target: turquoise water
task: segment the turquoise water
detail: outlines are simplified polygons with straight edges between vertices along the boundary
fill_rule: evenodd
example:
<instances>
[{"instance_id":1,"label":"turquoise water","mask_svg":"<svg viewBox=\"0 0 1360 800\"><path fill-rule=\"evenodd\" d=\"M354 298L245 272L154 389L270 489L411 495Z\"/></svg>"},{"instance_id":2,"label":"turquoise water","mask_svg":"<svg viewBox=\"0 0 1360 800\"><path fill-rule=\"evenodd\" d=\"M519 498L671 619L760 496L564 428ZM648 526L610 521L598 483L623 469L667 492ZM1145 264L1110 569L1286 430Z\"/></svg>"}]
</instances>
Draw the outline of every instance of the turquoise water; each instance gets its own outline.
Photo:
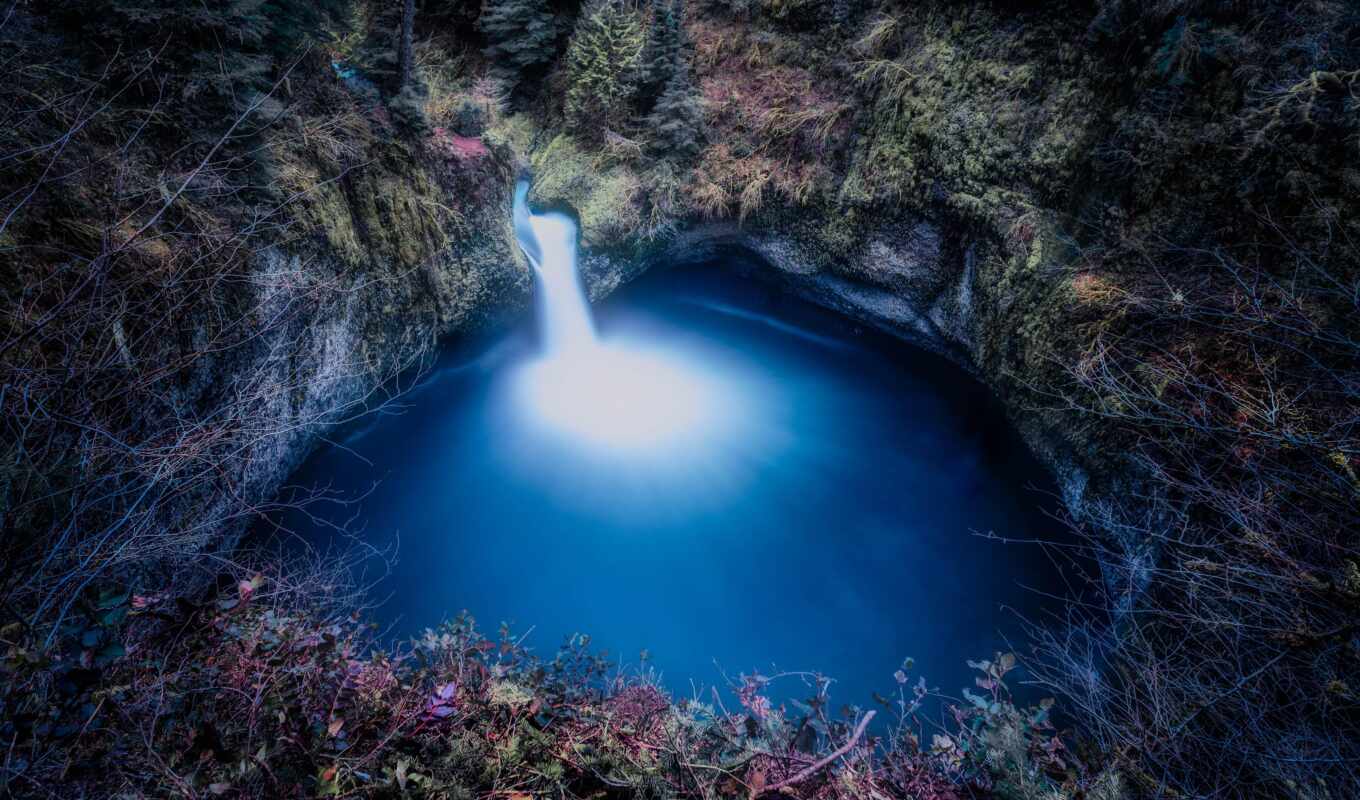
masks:
<instances>
[{"instance_id":1,"label":"turquoise water","mask_svg":"<svg viewBox=\"0 0 1360 800\"><path fill-rule=\"evenodd\" d=\"M544 655L578 631L632 669L646 649L648 665L678 695L751 671L816 670L834 678L830 696L835 703L871 705L873 693L896 694L895 670L912 657L910 677L954 695L973 682L964 660L986 657L1023 637L1019 615L1042 616L1045 592L1063 593L1063 577L1040 547L998 543L979 534L1025 539L1058 537L1051 483L979 383L939 357L876 334L717 266L652 273L595 309L602 344L625 355L608 369L545 373L529 327L483 347L453 347L430 378L404 399L405 413L383 416L311 458L292 483L324 488L355 503L312 506L332 521L362 528L366 542L398 546L393 572L376 588L389 598L376 615L399 638L467 610L487 629L507 621ZM305 539L323 545L334 535L326 527L292 516L284 521Z\"/></svg>"}]
</instances>

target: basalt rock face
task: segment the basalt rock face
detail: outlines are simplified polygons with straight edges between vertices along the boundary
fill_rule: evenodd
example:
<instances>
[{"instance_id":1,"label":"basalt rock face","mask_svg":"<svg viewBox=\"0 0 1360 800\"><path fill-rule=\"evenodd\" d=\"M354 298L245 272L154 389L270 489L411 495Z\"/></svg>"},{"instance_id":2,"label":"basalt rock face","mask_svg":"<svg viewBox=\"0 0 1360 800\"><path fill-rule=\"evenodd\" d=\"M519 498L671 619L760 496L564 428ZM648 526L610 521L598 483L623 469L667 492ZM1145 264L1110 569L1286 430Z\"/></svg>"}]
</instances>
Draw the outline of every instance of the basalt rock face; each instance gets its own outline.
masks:
<instances>
[{"instance_id":1,"label":"basalt rock face","mask_svg":"<svg viewBox=\"0 0 1360 800\"><path fill-rule=\"evenodd\" d=\"M579 265L589 296L598 301L650 269L713 261L783 288L827 309L953 359L979 379L979 389L998 395L1029 445L1054 473L1069 511L1079 518L1090 491L1102 492L1116 470L1087 435L1045 404L1034 389L1051 378L1045 341L1060 325L1070 294L1069 259L1056 211L1031 211L1026 222L1032 231L1017 239L1004 216L994 220L944 205L917 212L907 205L856 212L852 234L828 237L843 221L838 207L778 205L743 222L679 213L658 233L641 234L631 222L645 215L641 202L618 188L620 168L562 170L578 155L564 134L532 123L532 133L493 146L480 160L427 158L419 166L388 172L339 196L326 231L340 272L349 247L363 254L367 277L353 294L297 325L308 344L299 357L276 369L309 371L306 387L289 398L278 397L265 413L276 416L287 433L270 438L251 462L253 494L266 498L313 448L322 433L383 396L380 383L426 356L437 341L486 332L525 308L532 293L531 271L515 246L509 223L512 180L527 174L534 181L530 199L535 208L567 210L580 224ZM453 235L431 230L418 219L421 204L457 205L472 219ZM264 259L298 258L272 249ZM470 203L467 180L481 187Z\"/></svg>"},{"instance_id":2,"label":"basalt rock face","mask_svg":"<svg viewBox=\"0 0 1360 800\"><path fill-rule=\"evenodd\" d=\"M709 218L694 214L668 220L659 236L619 227L618 220L644 218L646 211L638 200L620 200L608 185L618 177L603 176L597 182L562 138L545 132L524 146L522 157L535 178L529 199L534 206L572 212L580 226L582 276L593 299L599 299L647 269L711 262L777 285L814 303L952 359L979 379L979 389L996 393L1033 450L1049 465L1063 490L1068 509L1079 518L1094 475L1129 475L1072 416L1055 409L1047 388L1064 376L1052 357L1053 343L1067 339L1065 321L1073 302L1070 266L1076 255L1063 226L1067 215L1034 203L1020 219L1003 209L981 214L972 206L895 204L855 209L827 203L775 204L746 220Z\"/></svg>"},{"instance_id":3,"label":"basalt rock face","mask_svg":"<svg viewBox=\"0 0 1360 800\"><path fill-rule=\"evenodd\" d=\"M931 55L920 70L940 77L904 116L859 90L833 59L845 55L850 28L814 32L773 19L729 19L719 10L698 11L688 22L696 44L695 75L709 104L709 147L695 165L603 152L564 129L546 89L541 109L487 112L488 121L460 129L397 130L380 101L360 91L332 64L306 62L293 77L287 122L262 132L254 148L271 200L288 211L287 236L250 244L245 284L260 332L227 351L214 348L208 322L191 319L162 337L166 358L189 355L180 404L205 418L232 409L231 458L221 466L221 481L166 510L165 528L202 530L205 544L231 545L253 508L273 495L326 432L376 404L427 361L440 341L487 332L527 305L532 293L531 273L514 245L510 210L511 184L527 168L534 178L533 202L571 209L581 222L581 268L592 297L598 300L648 269L678 263L720 259L847 316L947 355L966 367L1005 402L1020 429L1060 475L1075 511L1088 474L1109 471L1093 460L1096 449L1035 402L1030 386L1046 381L1042 342L1061 325L1069 289L1056 209L1072 200L1047 191L1071 176L1092 126L1088 92L1067 49L1051 54L1043 26L1062 24L1043 16L1031 26L998 26L997 13L985 4L946 29L913 17L902 19L902 51ZM786 107L820 123L783 133L772 112ZM208 197L193 216L229 218L236 211ZM705 211L696 207L693 186L719 199ZM164 412L145 427L176 428L175 412ZM130 353L128 363L146 366L161 360L155 353ZM811 126L826 131L826 142L812 141Z\"/></svg>"},{"instance_id":4,"label":"basalt rock face","mask_svg":"<svg viewBox=\"0 0 1360 800\"><path fill-rule=\"evenodd\" d=\"M297 247L271 243L252 254L249 268L259 278L253 303L262 329L255 342L202 362L187 380L189 393L209 398L222 388L246 384L251 393L245 442L234 462L230 493L204 493L189 510L172 509L206 530L203 549L232 549L252 517L240 512L268 502L328 433L382 407L418 380L435 358L442 341L494 332L526 308L532 295L532 278L514 246L509 220L510 194L496 158L469 165L424 154L354 175L346 185L313 196L299 214L317 214L323 236ZM465 206L458 224L430 224L426 206L464 192L469 181L478 185L481 202Z\"/></svg>"},{"instance_id":5,"label":"basalt rock face","mask_svg":"<svg viewBox=\"0 0 1360 800\"><path fill-rule=\"evenodd\" d=\"M1055 273L1047 283L1033 251L1007 255L1002 244L955 221L901 213L868 220L862 236L843 249L833 249L814 234L827 224L816 212L798 211L756 223L682 221L672 235L649 239L617 239L593 245L590 227L583 229L579 266L591 299L599 301L648 270L711 262L778 286L847 317L953 359L1004 400L1016 425L1058 478L1069 508L1078 514L1091 469L1101 469L1081 442L1042 411L1026 406L1014 365L1035 331L1026 332L1026 319L1065 288ZM530 269L514 245L509 223L510 175L521 156L512 151L487 156L504 162L485 173L486 201L472 209L480 223L475 234L402 256L396 231L418 236L409 214L348 209L348 219L379 215L369 225L389 231L347 291L274 334L281 340L301 342L294 354L269 365L293 391L277 393L261 411L284 433L261 439L244 478L253 496L268 497L312 449L322 433L382 401L390 387L383 383L424 363L438 341L490 332L525 309L532 290ZM427 176L381 179L383 190L396 197L419 194ZM304 257L272 246L258 256L262 272L284 272L288 261ZM552 196L537 185L531 198L538 207L560 208L581 218L570 196ZM309 269L323 273L344 272L339 255L323 253ZM1030 287L1031 298L1003 297L998 287L1020 280ZM282 309L296 299L282 286L270 302ZM271 358L269 347L255 357ZM438 165L421 167L437 174Z\"/></svg>"},{"instance_id":6,"label":"basalt rock face","mask_svg":"<svg viewBox=\"0 0 1360 800\"><path fill-rule=\"evenodd\" d=\"M252 497L267 499L303 461L328 430L375 410L409 385L432 360L441 339L493 329L524 306L530 291L527 277L502 241L491 239L463 252L476 255L473 259L460 258L447 249L416 270L404 270L390 262L378 262L324 305L294 316L270 333L270 341L239 355L231 370L239 374L270 375L278 391L264 391L258 413L272 432L254 441L241 478L242 490ZM271 246L257 254L258 270L285 273L301 257ZM262 308L275 308L283 316L288 306L305 300L294 287L275 287ZM324 264L328 272L338 265Z\"/></svg>"},{"instance_id":7,"label":"basalt rock face","mask_svg":"<svg viewBox=\"0 0 1360 800\"><path fill-rule=\"evenodd\" d=\"M696 261L723 261L847 316L953 358L1000 398L1031 445L1053 468L1075 515L1107 476L1132 474L1098 426L1058 407L1065 360L1080 346L1073 317L1078 236L1105 205L1104 190L1089 179L1093 152L1127 101L1102 86L1099 57L1076 46L1088 35L1080 14L1062 6L924 5L859 16L850 8L832 24L802 24L785 15L730 14L717 7L695 11L687 20L695 48L694 71L706 105L708 146L695 162L670 168L623 156L563 132L543 131L523 139L519 151L536 180L530 200L544 207L572 208L581 222L582 270L593 296L600 297L644 268Z\"/></svg>"},{"instance_id":8,"label":"basalt rock face","mask_svg":"<svg viewBox=\"0 0 1360 800\"><path fill-rule=\"evenodd\" d=\"M738 271L752 279L769 283L851 319L947 357L976 376L980 391L991 391L1002 399L1012 420L1036 454L1054 473L1070 513L1079 518L1093 474L1109 466L1054 414L1032 403L1025 375L1014 372L1014 361L1035 334L1034 318L1047 303L1054 314L1066 290L1056 270L1049 269L1047 282L1028 252L1005 259L1000 246L954 224L910 216L884 218L847 252L831 252L821 243L798 232L819 227L819 220L803 215L787 225L694 224L663 243L626 243L621 247L583 251L579 262L591 299L600 299L646 270L705 264ZM1026 281L1039 310L1016 299L1002 297L997 287L1017 278L995 272L1027 271ZM994 265L992 273L985 273L979 262L984 258ZM552 205L570 208L560 198Z\"/></svg>"},{"instance_id":9,"label":"basalt rock face","mask_svg":"<svg viewBox=\"0 0 1360 800\"><path fill-rule=\"evenodd\" d=\"M834 257L782 231L723 227L700 227L680 237L667 251L665 258L671 263L741 257L757 266L752 277L777 281L806 298L862 322L954 358L968 368L975 368L972 300L973 260L961 242L947 241L939 226L929 221L904 222L887 220L882 228L872 231L853 252Z\"/></svg>"}]
</instances>

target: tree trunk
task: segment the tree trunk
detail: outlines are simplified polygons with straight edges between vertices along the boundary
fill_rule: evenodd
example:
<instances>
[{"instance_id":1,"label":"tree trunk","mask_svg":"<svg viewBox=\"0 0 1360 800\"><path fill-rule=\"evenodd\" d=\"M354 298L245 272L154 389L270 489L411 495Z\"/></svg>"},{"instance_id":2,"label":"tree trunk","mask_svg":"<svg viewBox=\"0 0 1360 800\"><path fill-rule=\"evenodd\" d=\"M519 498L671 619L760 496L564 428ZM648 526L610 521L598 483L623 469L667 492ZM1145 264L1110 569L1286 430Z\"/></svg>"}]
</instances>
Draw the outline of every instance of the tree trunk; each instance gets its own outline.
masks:
<instances>
[{"instance_id":1,"label":"tree trunk","mask_svg":"<svg viewBox=\"0 0 1360 800\"><path fill-rule=\"evenodd\" d=\"M415 0L403 0L398 46L398 91L405 89L411 81L414 67L413 44L413 35L415 11Z\"/></svg>"}]
</instances>

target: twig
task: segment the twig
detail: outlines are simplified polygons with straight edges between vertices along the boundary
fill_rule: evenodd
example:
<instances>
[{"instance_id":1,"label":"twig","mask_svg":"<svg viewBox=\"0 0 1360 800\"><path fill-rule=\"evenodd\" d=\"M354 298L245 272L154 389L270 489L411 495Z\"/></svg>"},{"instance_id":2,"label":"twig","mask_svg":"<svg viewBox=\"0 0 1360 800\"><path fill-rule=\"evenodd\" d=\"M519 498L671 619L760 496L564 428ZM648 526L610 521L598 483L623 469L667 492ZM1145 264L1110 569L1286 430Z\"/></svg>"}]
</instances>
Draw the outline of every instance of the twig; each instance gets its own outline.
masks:
<instances>
[{"instance_id":1,"label":"twig","mask_svg":"<svg viewBox=\"0 0 1360 800\"><path fill-rule=\"evenodd\" d=\"M765 788L762 794L777 792L806 780L854 748L862 736L867 726L876 714L876 710L869 710L856 726L852 735L842 746L827 756L789 778Z\"/></svg>"}]
</instances>

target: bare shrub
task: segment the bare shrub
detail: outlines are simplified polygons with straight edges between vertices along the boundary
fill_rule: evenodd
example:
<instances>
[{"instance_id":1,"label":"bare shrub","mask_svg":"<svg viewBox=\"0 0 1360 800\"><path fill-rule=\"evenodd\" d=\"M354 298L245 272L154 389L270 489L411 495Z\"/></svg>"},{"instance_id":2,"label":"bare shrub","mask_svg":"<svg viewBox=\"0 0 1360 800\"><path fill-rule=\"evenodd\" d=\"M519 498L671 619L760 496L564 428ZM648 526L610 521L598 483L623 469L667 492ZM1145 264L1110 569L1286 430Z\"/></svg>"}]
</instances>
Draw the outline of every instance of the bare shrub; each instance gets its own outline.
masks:
<instances>
[{"instance_id":1,"label":"bare shrub","mask_svg":"<svg viewBox=\"0 0 1360 800\"><path fill-rule=\"evenodd\" d=\"M285 68L269 91L255 94L212 140L167 153L143 139L166 111L163 96L146 106L130 101L134 85L174 83L151 63L124 85L85 78L47 107L30 107L34 87L47 91L59 70L34 69L4 92L3 102L20 124L8 133L0 163L6 187L0 243L5 253L4 314L0 321L0 436L3 445L0 592L7 616L43 632L40 641L51 645L87 592L110 580L173 574L192 585L194 559L253 518L275 471L286 467L307 431L342 421L381 401L392 384L382 380L420 362L419 343L382 363L371 363L335 337L339 328L309 324L345 306L356 282L270 248L290 235L290 206L319 185L304 173L280 175L282 192L260 192L248 183L259 135L283 116L277 96L293 72ZM356 163L363 123L345 114L300 121L292 135L335 172L318 183L336 179Z\"/></svg>"},{"instance_id":2,"label":"bare shrub","mask_svg":"<svg viewBox=\"0 0 1360 800\"><path fill-rule=\"evenodd\" d=\"M1349 275L1360 254L1343 239L1312 250L1292 242L1284 230L1260 221L1278 243L1272 247L1188 249L1164 246L1147 254L1143 271L1105 271L1099 298L1109 311L1090 327L1084 348L1066 365L1074 385L1063 401L1081 414L1111 425L1131 444L1126 465L1146 489L1113 493L1087 508L1080 529L1106 569L1097 613L1074 609L1068 626L1043 632L1038 675L1071 699L1102 750L1124 759L1126 773L1152 795L1169 788L1186 796L1247 797L1260 795L1347 796L1360 792L1360 700L1349 673L1360 651L1360 541L1360 482L1356 408L1360 359L1360 295ZM1105 252L1090 259L1093 270L1121 256Z\"/></svg>"}]
</instances>

